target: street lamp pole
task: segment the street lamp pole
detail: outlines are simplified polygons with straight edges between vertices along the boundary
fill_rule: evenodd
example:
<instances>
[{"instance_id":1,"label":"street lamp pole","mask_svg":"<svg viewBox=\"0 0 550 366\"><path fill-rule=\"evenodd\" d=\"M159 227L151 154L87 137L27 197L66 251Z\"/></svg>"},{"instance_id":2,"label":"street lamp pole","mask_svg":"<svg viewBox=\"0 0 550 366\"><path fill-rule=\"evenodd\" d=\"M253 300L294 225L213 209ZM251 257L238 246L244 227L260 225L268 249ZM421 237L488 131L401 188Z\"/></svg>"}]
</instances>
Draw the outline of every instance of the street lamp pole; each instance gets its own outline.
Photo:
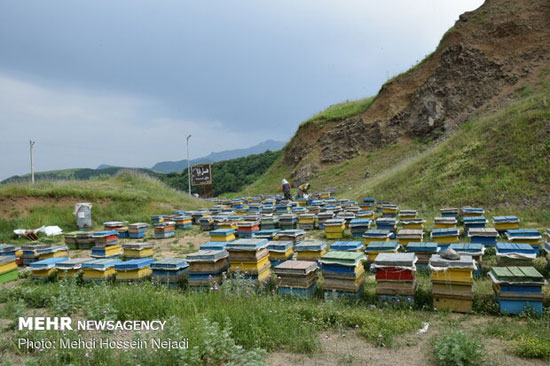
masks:
<instances>
[{"instance_id":1,"label":"street lamp pole","mask_svg":"<svg viewBox=\"0 0 550 366\"><path fill-rule=\"evenodd\" d=\"M187 138L187 160L188 178L188 192L191 197L191 178L190 169L189 150L189 140L191 137L191 135L188 135Z\"/></svg>"}]
</instances>

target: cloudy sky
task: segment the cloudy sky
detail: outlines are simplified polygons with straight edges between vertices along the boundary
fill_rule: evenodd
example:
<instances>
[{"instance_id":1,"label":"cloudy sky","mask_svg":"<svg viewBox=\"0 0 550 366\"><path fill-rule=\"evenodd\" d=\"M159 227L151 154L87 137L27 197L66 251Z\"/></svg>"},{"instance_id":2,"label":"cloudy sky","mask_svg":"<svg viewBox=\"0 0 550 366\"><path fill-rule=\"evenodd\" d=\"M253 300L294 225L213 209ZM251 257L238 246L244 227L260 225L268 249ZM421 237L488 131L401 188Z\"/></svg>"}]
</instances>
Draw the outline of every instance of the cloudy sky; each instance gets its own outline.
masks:
<instances>
[{"instance_id":1,"label":"cloudy sky","mask_svg":"<svg viewBox=\"0 0 550 366\"><path fill-rule=\"evenodd\" d=\"M9 1L0 1L0 179L29 171L28 139L36 140L36 171L81 167L95 167L103 163L114 165L148 167L159 161L185 159L185 137L191 133L191 158L203 156L210 152L251 146L269 138L286 141L292 136L300 122L331 104L375 94L385 80L411 66L435 48L442 35L464 11L472 10L481 5L482 0L338 0L280 0L276 1L240 0L217 1L157 0L87 0Z\"/></svg>"}]
</instances>

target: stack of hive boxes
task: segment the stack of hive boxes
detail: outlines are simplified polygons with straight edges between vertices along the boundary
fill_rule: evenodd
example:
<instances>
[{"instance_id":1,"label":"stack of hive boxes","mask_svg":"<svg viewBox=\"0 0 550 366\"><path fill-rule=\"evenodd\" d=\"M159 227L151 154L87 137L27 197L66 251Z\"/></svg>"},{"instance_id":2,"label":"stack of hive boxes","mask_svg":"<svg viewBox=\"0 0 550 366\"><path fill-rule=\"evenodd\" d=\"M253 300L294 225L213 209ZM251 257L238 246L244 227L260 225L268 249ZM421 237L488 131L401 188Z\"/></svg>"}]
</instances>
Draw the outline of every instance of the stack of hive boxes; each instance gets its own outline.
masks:
<instances>
[{"instance_id":1,"label":"stack of hive boxes","mask_svg":"<svg viewBox=\"0 0 550 366\"><path fill-rule=\"evenodd\" d=\"M460 230L455 228L448 228L444 229L433 229L431 233L431 237L432 241L437 242L441 250L447 249L450 244L454 243L458 243L459 241Z\"/></svg>"},{"instance_id":2,"label":"stack of hive boxes","mask_svg":"<svg viewBox=\"0 0 550 366\"><path fill-rule=\"evenodd\" d=\"M356 217L355 213L348 211L342 211L338 213L337 212L336 218L345 220L345 227L348 228L350 227L350 224L352 220Z\"/></svg>"},{"instance_id":3,"label":"stack of hive boxes","mask_svg":"<svg viewBox=\"0 0 550 366\"><path fill-rule=\"evenodd\" d=\"M334 213L331 211L323 211L325 212L320 212L317 216L319 229L323 230L324 228L324 222L328 220L332 220L334 217Z\"/></svg>"},{"instance_id":4,"label":"stack of hive boxes","mask_svg":"<svg viewBox=\"0 0 550 366\"><path fill-rule=\"evenodd\" d=\"M344 233L345 229L345 220L343 219L338 218L336 219L332 219L324 221L324 226L325 234L327 239L339 239L343 238Z\"/></svg>"},{"instance_id":5,"label":"stack of hive boxes","mask_svg":"<svg viewBox=\"0 0 550 366\"><path fill-rule=\"evenodd\" d=\"M95 245L92 249L91 257L96 258L106 258L115 257L121 254L121 247L118 243L118 232L113 230L108 231L93 232L93 236L95 240Z\"/></svg>"},{"instance_id":6,"label":"stack of hive boxes","mask_svg":"<svg viewBox=\"0 0 550 366\"><path fill-rule=\"evenodd\" d=\"M498 232L495 228L472 228L468 230L468 236L472 243L477 243L485 245L483 246L493 247L497 244Z\"/></svg>"},{"instance_id":7,"label":"stack of hive boxes","mask_svg":"<svg viewBox=\"0 0 550 366\"><path fill-rule=\"evenodd\" d=\"M57 258L51 258L45 259L38 261L36 261L30 264L31 275L34 280L48 280L50 276L56 273L56 264L60 262L67 261L70 259L65 257Z\"/></svg>"},{"instance_id":8,"label":"stack of hive boxes","mask_svg":"<svg viewBox=\"0 0 550 366\"><path fill-rule=\"evenodd\" d=\"M362 252L363 250L363 243L359 241L337 241L332 244L331 243L330 250L333 251L358 251Z\"/></svg>"},{"instance_id":9,"label":"stack of hive boxes","mask_svg":"<svg viewBox=\"0 0 550 366\"><path fill-rule=\"evenodd\" d=\"M227 215L227 220L222 223L221 222L218 226L219 229L232 229L237 230L238 228L238 223L244 220L244 217L240 215Z\"/></svg>"},{"instance_id":10,"label":"stack of hive boxes","mask_svg":"<svg viewBox=\"0 0 550 366\"><path fill-rule=\"evenodd\" d=\"M459 259L455 260L444 259L440 255L436 254L430 258L429 267L431 269L432 289L433 302L436 309L467 313L472 312L473 294L473 270L476 269L475 263L472 257L468 255L461 255Z\"/></svg>"},{"instance_id":11,"label":"stack of hive boxes","mask_svg":"<svg viewBox=\"0 0 550 366\"><path fill-rule=\"evenodd\" d=\"M267 247L269 254L269 260L272 266L276 266L292 258L294 252L293 248L294 244L292 241L270 241Z\"/></svg>"},{"instance_id":12,"label":"stack of hive boxes","mask_svg":"<svg viewBox=\"0 0 550 366\"><path fill-rule=\"evenodd\" d=\"M79 248L77 239L78 231L74 231L74 232L65 233L64 236L64 241L68 248L74 250Z\"/></svg>"},{"instance_id":13,"label":"stack of hive boxes","mask_svg":"<svg viewBox=\"0 0 550 366\"><path fill-rule=\"evenodd\" d=\"M466 235L467 234L469 230L475 228L479 229L481 228L485 228L487 221L485 217L483 216L466 216L464 217L463 218L463 222Z\"/></svg>"},{"instance_id":14,"label":"stack of hive boxes","mask_svg":"<svg viewBox=\"0 0 550 366\"><path fill-rule=\"evenodd\" d=\"M514 216L495 216L494 218L493 216L493 221L495 229L500 233L504 233L508 230L515 229L519 229L519 223L520 221L518 217Z\"/></svg>"},{"instance_id":15,"label":"stack of hive boxes","mask_svg":"<svg viewBox=\"0 0 550 366\"><path fill-rule=\"evenodd\" d=\"M57 272L57 277L61 279L64 278L68 278L76 276L81 272L83 263L92 260L89 258L77 258L75 259L71 259L64 261L59 262L55 265Z\"/></svg>"},{"instance_id":16,"label":"stack of hive boxes","mask_svg":"<svg viewBox=\"0 0 550 366\"><path fill-rule=\"evenodd\" d=\"M382 211L382 216L388 218L396 218L399 210L398 206L393 204L388 203L380 205L382 208L381 213ZM383 201L378 201L381 202Z\"/></svg>"},{"instance_id":17,"label":"stack of hive boxes","mask_svg":"<svg viewBox=\"0 0 550 366\"><path fill-rule=\"evenodd\" d=\"M173 221L165 221L161 223L159 223L154 225L154 234L156 239L161 239L170 238L175 236L175 222Z\"/></svg>"},{"instance_id":18,"label":"stack of hive boxes","mask_svg":"<svg viewBox=\"0 0 550 366\"><path fill-rule=\"evenodd\" d=\"M361 210L366 211L374 211L376 208L376 199L372 198L363 198L363 200L361 204L360 205Z\"/></svg>"},{"instance_id":19,"label":"stack of hive boxes","mask_svg":"<svg viewBox=\"0 0 550 366\"><path fill-rule=\"evenodd\" d=\"M184 230L193 228L192 227L192 217L187 215L178 215L174 217L174 221L177 229L182 229Z\"/></svg>"},{"instance_id":20,"label":"stack of hive boxes","mask_svg":"<svg viewBox=\"0 0 550 366\"><path fill-rule=\"evenodd\" d=\"M512 229L506 231L506 236L509 242L516 243L521 243L528 244L532 245L537 255L539 255L540 251L540 241L542 237L538 231L534 229Z\"/></svg>"},{"instance_id":21,"label":"stack of hive boxes","mask_svg":"<svg viewBox=\"0 0 550 366\"><path fill-rule=\"evenodd\" d=\"M449 248L455 250L459 254L470 255L474 259L477 268L473 272L474 275L479 276L481 275L482 267L482 261L483 255L485 251L483 244L475 243L454 243L450 244Z\"/></svg>"},{"instance_id":22,"label":"stack of hive boxes","mask_svg":"<svg viewBox=\"0 0 550 366\"><path fill-rule=\"evenodd\" d=\"M399 296L405 298L407 302L413 303L416 287L416 283L415 278L416 268L415 264L417 259L414 253L380 253L373 262L372 267L376 270L376 293L382 301L395 302Z\"/></svg>"},{"instance_id":23,"label":"stack of hive boxes","mask_svg":"<svg viewBox=\"0 0 550 366\"><path fill-rule=\"evenodd\" d=\"M233 229L216 229L218 230L213 230L209 232L210 238L211 241L216 242L228 242L232 241L236 239L235 234L235 230Z\"/></svg>"},{"instance_id":24,"label":"stack of hive boxes","mask_svg":"<svg viewBox=\"0 0 550 366\"><path fill-rule=\"evenodd\" d=\"M145 223L134 223L128 225L128 232L129 238L134 239L139 239L144 238L145 235L148 227L149 227L149 224Z\"/></svg>"},{"instance_id":25,"label":"stack of hive boxes","mask_svg":"<svg viewBox=\"0 0 550 366\"><path fill-rule=\"evenodd\" d=\"M396 253L400 247L399 242L395 241L373 241L366 245L365 252L367 255L369 263L373 263L378 255L382 253Z\"/></svg>"},{"instance_id":26,"label":"stack of hive boxes","mask_svg":"<svg viewBox=\"0 0 550 366\"><path fill-rule=\"evenodd\" d=\"M367 230L363 235L363 242L366 246L367 245L372 242L386 241L390 241L390 239L392 235L391 231L387 230L371 229L372 230Z\"/></svg>"},{"instance_id":27,"label":"stack of hive boxes","mask_svg":"<svg viewBox=\"0 0 550 366\"><path fill-rule=\"evenodd\" d=\"M296 254L296 258L299 260L312 260L316 261L320 259L327 251L327 246L326 242L322 241L312 240L302 241L294 246L294 250Z\"/></svg>"},{"instance_id":28,"label":"stack of hive boxes","mask_svg":"<svg viewBox=\"0 0 550 366\"><path fill-rule=\"evenodd\" d=\"M316 272L318 266L316 262L309 261L289 260L279 264L273 269L277 277L277 281L278 293L284 295L288 294L293 295L307 296L308 297L313 295L317 288L317 280L318 278Z\"/></svg>"},{"instance_id":29,"label":"stack of hive boxes","mask_svg":"<svg viewBox=\"0 0 550 366\"><path fill-rule=\"evenodd\" d=\"M275 206L276 213L280 215L283 214L285 214L289 212L289 207L290 207L288 203L283 203L281 202Z\"/></svg>"},{"instance_id":30,"label":"stack of hive boxes","mask_svg":"<svg viewBox=\"0 0 550 366\"><path fill-rule=\"evenodd\" d=\"M242 221L238 223L238 237L242 239L242 238L246 239L247 238L254 238L256 232L260 230L260 222L258 221Z\"/></svg>"},{"instance_id":31,"label":"stack of hive boxes","mask_svg":"<svg viewBox=\"0 0 550 366\"><path fill-rule=\"evenodd\" d=\"M33 245L22 245L21 247L23 264L28 266L28 265L39 260L39 255L38 250L41 250L49 247L48 245L44 244L35 244Z\"/></svg>"},{"instance_id":32,"label":"stack of hive boxes","mask_svg":"<svg viewBox=\"0 0 550 366\"><path fill-rule=\"evenodd\" d=\"M442 208L444 209L440 209L441 215L443 217L451 217L458 218L459 212L458 208Z\"/></svg>"},{"instance_id":33,"label":"stack of hive boxes","mask_svg":"<svg viewBox=\"0 0 550 366\"><path fill-rule=\"evenodd\" d=\"M365 257L363 253L358 252L330 251L321 257L321 268L324 281L323 288L325 292L325 296L338 295L346 294L354 296L360 293L362 290L365 278L365 272L363 264Z\"/></svg>"},{"instance_id":34,"label":"stack of hive boxes","mask_svg":"<svg viewBox=\"0 0 550 366\"><path fill-rule=\"evenodd\" d=\"M18 271L16 262L17 258L16 256L6 255L2 255L0 258L0 284L1 284L16 280L18 279Z\"/></svg>"},{"instance_id":35,"label":"stack of hive boxes","mask_svg":"<svg viewBox=\"0 0 550 366\"><path fill-rule=\"evenodd\" d=\"M152 275L152 271L150 265L156 261L152 258L141 258L139 259L134 259L123 262L115 264L116 276L116 281L140 281Z\"/></svg>"},{"instance_id":36,"label":"stack of hive boxes","mask_svg":"<svg viewBox=\"0 0 550 366\"><path fill-rule=\"evenodd\" d=\"M117 231L119 239L120 238L127 238L128 236L128 227L127 227L125 222L119 221L113 221L109 222L105 222L104 225L104 230L107 231Z\"/></svg>"},{"instance_id":37,"label":"stack of hive boxes","mask_svg":"<svg viewBox=\"0 0 550 366\"><path fill-rule=\"evenodd\" d=\"M312 213L304 213L299 216L298 224L299 228L303 230L310 231L315 229L316 215Z\"/></svg>"},{"instance_id":38,"label":"stack of hive boxes","mask_svg":"<svg viewBox=\"0 0 550 366\"><path fill-rule=\"evenodd\" d=\"M229 253L225 250L200 250L185 257L189 266L189 277L188 282L190 287L199 288L214 286L221 283L222 279L223 273L227 271L229 267Z\"/></svg>"},{"instance_id":39,"label":"stack of hive boxes","mask_svg":"<svg viewBox=\"0 0 550 366\"><path fill-rule=\"evenodd\" d=\"M352 219L350 223L350 229L352 236L357 237L362 237L365 232L369 229L372 222L372 220L370 219L365 219L355 218L357 219Z\"/></svg>"},{"instance_id":40,"label":"stack of hive boxes","mask_svg":"<svg viewBox=\"0 0 550 366\"><path fill-rule=\"evenodd\" d=\"M153 215L155 216L151 216L150 218L153 224L157 224L165 221L165 216L167 215Z\"/></svg>"},{"instance_id":41,"label":"stack of hive boxes","mask_svg":"<svg viewBox=\"0 0 550 366\"><path fill-rule=\"evenodd\" d=\"M424 228L424 224L426 220L419 218L411 218L407 219L401 219L400 222L401 226L402 225L403 229L410 229L423 230Z\"/></svg>"},{"instance_id":42,"label":"stack of hive boxes","mask_svg":"<svg viewBox=\"0 0 550 366\"><path fill-rule=\"evenodd\" d=\"M83 279L91 281L102 281L107 280L112 277L116 275L115 265L121 262L119 259L114 259L96 259L85 262L82 264L83 272Z\"/></svg>"},{"instance_id":43,"label":"stack of hive boxes","mask_svg":"<svg viewBox=\"0 0 550 366\"><path fill-rule=\"evenodd\" d=\"M207 231L214 230L216 227L214 220L210 214L205 214L198 218L198 222L202 231Z\"/></svg>"},{"instance_id":44,"label":"stack of hive boxes","mask_svg":"<svg viewBox=\"0 0 550 366\"><path fill-rule=\"evenodd\" d=\"M266 214L262 216L260 220L261 224L261 229L264 230L274 230L279 228L279 217L274 215L275 214Z\"/></svg>"},{"instance_id":45,"label":"stack of hive boxes","mask_svg":"<svg viewBox=\"0 0 550 366\"><path fill-rule=\"evenodd\" d=\"M282 230L287 230L296 229L297 227L298 217L293 213L284 213L279 216L279 228Z\"/></svg>"},{"instance_id":46,"label":"stack of hive boxes","mask_svg":"<svg viewBox=\"0 0 550 366\"><path fill-rule=\"evenodd\" d=\"M457 218L455 217L435 217L434 220L435 228L438 229L455 229L457 225Z\"/></svg>"},{"instance_id":47,"label":"stack of hive boxes","mask_svg":"<svg viewBox=\"0 0 550 366\"><path fill-rule=\"evenodd\" d=\"M274 240L278 232L279 234L280 230L276 229L268 230L263 230L263 229L256 232L255 233L255 238L260 239Z\"/></svg>"},{"instance_id":48,"label":"stack of hive boxes","mask_svg":"<svg viewBox=\"0 0 550 366\"><path fill-rule=\"evenodd\" d=\"M397 225L397 219L392 217L382 217L384 218L380 218L376 219L376 223L377 229L384 230L388 230L392 232L393 233L395 233Z\"/></svg>"},{"instance_id":49,"label":"stack of hive boxes","mask_svg":"<svg viewBox=\"0 0 550 366\"><path fill-rule=\"evenodd\" d=\"M374 211L370 210L362 210L357 213L357 218L360 219L368 219L373 220L375 219L375 215Z\"/></svg>"},{"instance_id":50,"label":"stack of hive boxes","mask_svg":"<svg viewBox=\"0 0 550 366\"><path fill-rule=\"evenodd\" d=\"M535 259L537 255L535 250L530 244L516 243L497 243L496 246L497 266L532 266Z\"/></svg>"},{"instance_id":51,"label":"stack of hive boxes","mask_svg":"<svg viewBox=\"0 0 550 366\"><path fill-rule=\"evenodd\" d=\"M152 274L151 279L153 281L167 285L169 287L177 287L179 283L185 279L187 275L188 271L189 265L185 259L179 258L165 258L151 263Z\"/></svg>"},{"instance_id":52,"label":"stack of hive boxes","mask_svg":"<svg viewBox=\"0 0 550 366\"><path fill-rule=\"evenodd\" d=\"M400 221L405 220L411 219L415 219L416 218L418 213L417 210L400 210L398 216Z\"/></svg>"},{"instance_id":53,"label":"stack of hive boxes","mask_svg":"<svg viewBox=\"0 0 550 366\"><path fill-rule=\"evenodd\" d=\"M416 266L419 268L427 268L431 257L433 254L437 254L439 250L438 244L431 242L410 242L406 247L406 251L410 252L415 254L417 258Z\"/></svg>"},{"instance_id":54,"label":"stack of hive boxes","mask_svg":"<svg viewBox=\"0 0 550 366\"><path fill-rule=\"evenodd\" d=\"M126 260L134 259L153 258L153 253L154 243L148 242L142 243L126 243L122 245L123 253L123 259Z\"/></svg>"},{"instance_id":55,"label":"stack of hive boxes","mask_svg":"<svg viewBox=\"0 0 550 366\"><path fill-rule=\"evenodd\" d=\"M305 231L298 229L293 229L291 230L286 230L280 231L276 234L275 239L279 241L291 241L295 245L305 239Z\"/></svg>"},{"instance_id":56,"label":"stack of hive boxes","mask_svg":"<svg viewBox=\"0 0 550 366\"><path fill-rule=\"evenodd\" d=\"M402 246L406 247L409 242L422 242L423 240L423 230L421 229L402 229L398 231L397 235L397 239Z\"/></svg>"},{"instance_id":57,"label":"stack of hive boxes","mask_svg":"<svg viewBox=\"0 0 550 366\"><path fill-rule=\"evenodd\" d=\"M271 265L269 261L268 240L262 239L238 239L238 240L228 243L227 248L229 255L230 266L229 270L234 276L238 273L245 276L245 278L253 280L258 284L263 283L268 280L271 274Z\"/></svg>"},{"instance_id":58,"label":"stack of hive boxes","mask_svg":"<svg viewBox=\"0 0 550 366\"><path fill-rule=\"evenodd\" d=\"M544 276L533 267L518 267L513 266L509 267L493 267L489 275L493 282L493 289L495 294L495 298L499 305L501 314L520 314L526 311L537 314L541 314L543 310L543 302L544 296L542 291L542 287L545 283Z\"/></svg>"}]
</instances>

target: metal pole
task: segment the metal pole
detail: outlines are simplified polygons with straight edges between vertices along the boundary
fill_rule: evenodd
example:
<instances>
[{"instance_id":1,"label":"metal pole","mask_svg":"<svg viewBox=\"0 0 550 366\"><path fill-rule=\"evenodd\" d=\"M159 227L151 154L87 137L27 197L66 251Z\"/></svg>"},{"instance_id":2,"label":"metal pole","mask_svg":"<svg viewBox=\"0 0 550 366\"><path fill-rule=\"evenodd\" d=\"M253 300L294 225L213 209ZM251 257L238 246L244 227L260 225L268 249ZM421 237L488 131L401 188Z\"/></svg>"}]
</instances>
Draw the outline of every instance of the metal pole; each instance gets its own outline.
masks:
<instances>
[{"instance_id":1,"label":"metal pole","mask_svg":"<svg viewBox=\"0 0 550 366\"><path fill-rule=\"evenodd\" d=\"M191 197L191 179L190 168L189 149L189 140L191 137L191 135L188 135L187 138L187 152L188 178L188 192Z\"/></svg>"},{"instance_id":2,"label":"metal pole","mask_svg":"<svg viewBox=\"0 0 550 366\"><path fill-rule=\"evenodd\" d=\"M34 185L35 182L34 171L34 165L33 148L35 143L36 142L31 140L29 141L30 145L30 154L31 172L31 181Z\"/></svg>"}]
</instances>

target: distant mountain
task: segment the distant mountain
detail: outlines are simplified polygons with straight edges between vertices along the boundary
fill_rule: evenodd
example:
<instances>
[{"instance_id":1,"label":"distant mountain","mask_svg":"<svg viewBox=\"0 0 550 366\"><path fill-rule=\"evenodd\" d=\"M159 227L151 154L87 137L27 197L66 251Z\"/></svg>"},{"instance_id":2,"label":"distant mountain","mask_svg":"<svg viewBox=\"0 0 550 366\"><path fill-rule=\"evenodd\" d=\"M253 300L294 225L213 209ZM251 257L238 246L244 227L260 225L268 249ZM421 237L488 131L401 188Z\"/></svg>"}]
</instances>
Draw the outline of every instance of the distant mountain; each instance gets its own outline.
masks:
<instances>
[{"instance_id":1,"label":"distant mountain","mask_svg":"<svg viewBox=\"0 0 550 366\"><path fill-rule=\"evenodd\" d=\"M274 151L280 150L284 147L285 143L279 141L267 140L249 148L230 150L212 153L207 156L191 160L191 165L195 165L205 163L209 163L234 159L254 154L259 154L269 150ZM180 172L187 169L187 160L182 160L178 161L166 161L157 163L151 168L152 170L167 173L176 172Z\"/></svg>"}]
</instances>

